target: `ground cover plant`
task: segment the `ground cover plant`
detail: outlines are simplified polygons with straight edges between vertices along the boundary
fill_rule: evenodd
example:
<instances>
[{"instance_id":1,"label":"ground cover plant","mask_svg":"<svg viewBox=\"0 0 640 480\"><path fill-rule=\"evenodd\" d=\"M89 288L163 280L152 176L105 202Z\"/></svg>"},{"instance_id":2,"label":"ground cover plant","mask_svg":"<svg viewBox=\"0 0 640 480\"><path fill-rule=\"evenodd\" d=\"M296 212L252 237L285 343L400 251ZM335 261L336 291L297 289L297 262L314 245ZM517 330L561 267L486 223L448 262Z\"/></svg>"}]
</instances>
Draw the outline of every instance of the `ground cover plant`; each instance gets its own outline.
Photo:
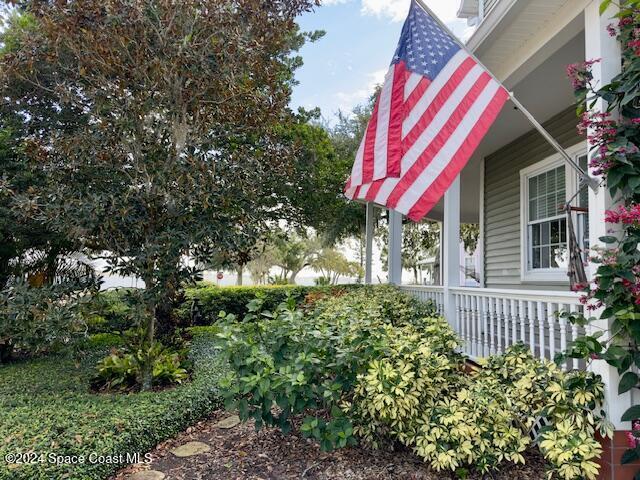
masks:
<instances>
[{"instance_id":1,"label":"ground cover plant","mask_svg":"<svg viewBox=\"0 0 640 480\"><path fill-rule=\"evenodd\" d=\"M189 357L193 363L192 379L175 388L158 391L127 394L97 394L90 391L90 382L95 373L96 363L118 339L110 335L102 334L92 338L80 360L71 355L50 356L0 367L0 457L8 454L29 453L29 457L17 458L23 464L3 462L0 466L0 480L32 480L57 478L83 479L103 479L131 461L125 455L136 453L143 454L158 443L180 432L221 405L216 384L221 372L221 365L214 351L215 327L194 328ZM106 463L93 463L89 456L93 452L98 455L124 455L123 459L118 458ZM58 463L62 456L85 456L85 463L70 464ZM57 455L53 459L41 457L50 453Z\"/></svg>"},{"instance_id":2,"label":"ground cover plant","mask_svg":"<svg viewBox=\"0 0 640 480\"><path fill-rule=\"evenodd\" d=\"M529 429L540 416L550 422L539 438L539 446L549 465L549 475L568 480L597 477L600 448L594 437L595 433L608 434L610 429L602 411L603 387L598 377L586 372L562 373L555 364L534 359L523 345L513 347L502 356L492 357L477 374L465 374L456 336L445 320L436 317L430 305L422 304L391 287L367 288L319 301L313 311L304 313L291 298L273 311L264 310L260 297L251 302L242 323L233 315L221 315L223 353L232 369L222 382L228 407L237 408L242 419L253 419L257 427L276 426L287 433L297 421L303 434L317 440L325 451L360 443L376 448L393 448L399 444L411 449L435 471L450 472L464 479L473 470L490 474L510 463L524 463L523 453L530 445Z\"/></svg>"}]
</instances>

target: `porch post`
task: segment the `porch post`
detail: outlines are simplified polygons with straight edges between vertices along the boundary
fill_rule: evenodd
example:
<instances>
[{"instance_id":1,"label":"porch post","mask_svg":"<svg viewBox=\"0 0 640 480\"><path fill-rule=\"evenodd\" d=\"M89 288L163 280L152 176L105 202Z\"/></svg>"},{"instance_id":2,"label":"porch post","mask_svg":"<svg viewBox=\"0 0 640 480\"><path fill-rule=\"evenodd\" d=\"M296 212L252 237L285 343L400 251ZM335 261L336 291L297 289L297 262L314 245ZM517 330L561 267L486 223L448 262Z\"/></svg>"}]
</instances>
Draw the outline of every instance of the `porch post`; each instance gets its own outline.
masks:
<instances>
[{"instance_id":1,"label":"porch post","mask_svg":"<svg viewBox=\"0 0 640 480\"><path fill-rule=\"evenodd\" d=\"M617 39L611 37L606 30L607 25L613 22L612 18L617 8L612 5L602 16L599 12L599 1L592 1L585 11L585 18L586 60L601 58L599 63L594 64L592 70L595 84L601 86L606 84L621 71L621 50ZM630 422L620 422L621 415L632 405L631 391L623 395L618 395L619 376L616 369L610 366L604 360L592 361L592 370L602 376L605 386L605 392L607 407L607 417L615 426L616 430L627 430L631 428ZM605 211L611 209L613 202L606 189L601 186L596 192L589 188L589 233L590 247L604 247L598 238L607 235L607 230L612 227L605 224ZM590 327L591 331L608 330L611 325L611 320L599 320ZM600 98L591 110L598 112L606 112L606 104ZM590 264L590 276L593 278L598 265ZM598 152L591 151L591 144L589 150L590 158ZM598 316L602 311L594 311L591 315ZM591 170L591 175L595 176Z\"/></svg>"},{"instance_id":2,"label":"porch post","mask_svg":"<svg viewBox=\"0 0 640 480\"><path fill-rule=\"evenodd\" d=\"M373 245L374 223L374 204L369 201L366 205L366 216L365 239L365 284L369 285L372 284L372 261Z\"/></svg>"},{"instance_id":3,"label":"porch post","mask_svg":"<svg viewBox=\"0 0 640 480\"><path fill-rule=\"evenodd\" d=\"M388 210L389 230L388 253L388 275L389 283L395 285L400 285L402 280L402 260L401 256L402 242L402 214L394 210Z\"/></svg>"},{"instance_id":4,"label":"porch post","mask_svg":"<svg viewBox=\"0 0 640 480\"><path fill-rule=\"evenodd\" d=\"M443 241L441 245L442 255L442 264L444 295L444 310L446 319L452 327L456 328L456 319L457 315L454 295L450 288L460 286L460 210L461 209L460 198L461 191L460 184L460 176L459 174L445 194L444 204Z\"/></svg>"}]
</instances>

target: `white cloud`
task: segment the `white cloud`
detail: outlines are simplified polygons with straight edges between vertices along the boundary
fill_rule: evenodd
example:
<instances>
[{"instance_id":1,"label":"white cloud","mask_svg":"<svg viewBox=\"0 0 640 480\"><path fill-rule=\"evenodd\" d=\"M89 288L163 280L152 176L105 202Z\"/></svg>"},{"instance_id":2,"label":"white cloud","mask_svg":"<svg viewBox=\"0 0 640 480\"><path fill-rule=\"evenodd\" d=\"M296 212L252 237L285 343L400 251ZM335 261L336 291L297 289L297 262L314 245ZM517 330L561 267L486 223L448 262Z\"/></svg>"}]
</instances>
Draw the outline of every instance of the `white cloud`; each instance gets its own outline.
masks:
<instances>
[{"instance_id":1,"label":"white cloud","mask_svg":"<svg viewBox=\"0 0 640 480\"><path fill-rule=\"evenodd\" d=\"M353 91L347 92L337 92L335 95L336 102L339 110L343 111L345 113L350 113L354 107L366 101L374 92L376 87L384 82L384 79L388 69L382 69L370 73L367 75L368 83L363 87Z\"/></svg>"},{"instance_id":2,"label":"white cloud","mask_svg":"<svg viewBox=\"0 0 640 480\"><path fill-rule=\"evenodd\" d=\"M403 0L362 0L362 10L363 14L368 14L381 17L382 16L388 17L392 19L392 21L401 22L406 18L410 4L410 2Z\"/></svg>"},{"instance_id":3,"label":"white cloud","mask_svg":"<svg viewBox=\"0 0 640 480\"><path fill-rule=\"evenodd\" d=\"M457 18L457 13L459 6L459 0L424 0L428 7L460 38L464 40L468 39L473 31L473 27L468 27L465 20ZM403 22L407 15L410 4L410 0L360 0L361 4L361 11L363 15L371 15L382 18L387 18L394 22ZM323 5L328 6L348 3L354 0L323 0Z\"/></svg>"}]
</instances>

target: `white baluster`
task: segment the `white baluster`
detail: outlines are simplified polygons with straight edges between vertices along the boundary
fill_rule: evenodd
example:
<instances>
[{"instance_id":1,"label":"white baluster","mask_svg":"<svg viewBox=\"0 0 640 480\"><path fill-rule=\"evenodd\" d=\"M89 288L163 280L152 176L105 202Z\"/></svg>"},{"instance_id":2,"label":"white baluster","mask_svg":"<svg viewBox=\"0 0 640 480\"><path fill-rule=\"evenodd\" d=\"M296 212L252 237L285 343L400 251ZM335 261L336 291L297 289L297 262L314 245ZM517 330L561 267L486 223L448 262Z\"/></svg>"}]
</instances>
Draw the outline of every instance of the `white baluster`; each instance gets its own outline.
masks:
<instances>
[{"instance_id":1,"label":"white baluster","mask_svg":"<svg viewBox=\"0 0 640 480\"><path fill-rule=\"evenodd\" d=\"M558 320L559 325L560 329L560 352L565 352L567 349L567 322L565 317L561 316ZM558 304L559 311L566 311L564 305ZM565 370L567 369L567 364L566 360L562 363L561 368Z\"/></svg>"},{"instance_id":2,"label":"white baluster","mask_svg":"<svg viewBox=\"0 0 640 480\"><path fill-rule=\"evenodd\" d=\"M455 304L454 310L456 316L454 320L454 326L456 333L462 341L463 337L462 322L460 312L460 299L458 294L454 294L453 299L454 297L454 306Z\"/></svg>"},{"instance_id":3,"label":"white baluster","mask_svg":"<svg viewBox=\"0 0 640 480\"><path fill-rule=\"evenodd\" d=\"M505 298L506 299L502 299L503 306L504 328L504 332L505 352L512 343L511 320L511 312L510 305L511 305L509 300Z\"/></svg>"},{"instance_id":4,"label":"white baluster","mask_svg":"<svg viewBox=\"0 0 640 480\"><path fill-rule=\"evenodd\" d=\"M525 309L526 302L523 300L519 300L518 315L519 320L520 324L520 341L526 345L526 307Z\"/></svg>"},{"instance_id":5,"label":"white baluster","mask_svg":"<svg viewBox=\"0 0 640 480\"><path fill-rule=\"evenodd\" d=\"M545 325L546 319L544 315L544 304L538 300L537 305L537 318L539 326L539 355L541 359L545 359Z\"/></svg>"},{"instance_id":6,"label":"white baluster","mask_svg":"<svg viewBox=\"0 0 640 480\"><path fill-rule=\"evenodd\" d=\"M482 317L482 356L486 357L490 355L490 333L488 329L489 315L487 301L490 299L483 297L478 297L481 304L481 308L480 309Z\"/></svg>"},{"instance_id":7,"label":"white baluster","mask_svg":"<svg viewBox=\"0 0 640 480\"><path fill-rule=\"evenodd\" d=\"M496 334L495 323L496 325L495 316L496 312L495 311L494 300L491 296L487 298L488 303L489 315L489 339L490 337L489 354L494 356L496 353Z\"/></svg>"},{"instance_id":8,"label":"white baluster","mask_svg":"<svg viewBox=\"0 0 640 480\"><path fill-rule=\"evenodd\" d=\"M482 324L481 303L480 305L481 298L477 296L474 296L474 303L476 330L476 356L480 357L484 357L482 346Z\"/></svg>"},{"instance_id":9,"label":"white baluster","mask_svg":"<svg viewBox=\"0 0 640 480\"><path fill-rule=\"evenodd\" d=\"M530 349L533 355L535 355L535 325L534 321L535 317L535 310L534 305L536 304L532 301L528 301L527 317L528 321L529 329L529 343Z\"/></svg>"},{"instance_id":10,"label":"white baluster","mask_svg":"<svg viewBox=\"0 0 640 480\"><path fill-rule=\"evenodd\" d=\"M507 339L503 335L503 327L504 323L502 319L504 314L504 305L501 298L496 298L496 324L498 328L498 354L502 354L506 347L507 343Z\"/></svg>"},{"instance_id":11,"label":"white baluster","mask_svg":"<svg viewBox=\"0 0 640 480\"><path fill-rule=\"evenodd\" d=\"M554 308L552 303L547 303L547 316L549 328L549 359L553 360L555 356L555 325Z\"/></svg>"},{"instance_id":12,"label":"white baluster","mask_svg":"<svg viewBox=\"0 0 640 480\"><path fill-rule=\"evenodd\" d=\"M474 355L473 348L473 320L471 302L471 298L468 294L465 297L466 318L467 324L467 338L468 341L467 346L467 351L470 355Z\"/></svg>"},{"instance_id":13,"label":"white baluster","mask_svg":"<svg viewBox=\"0 0 640 480\"><path fill-rule=\"evenodd\" d=\"M517 300L511 298L510 305L510 315L512 330L512 344L516 344L518 342L517 331Z\"/></svg>"},{"instance_id":14,"label":"white baluster","mask_svg":"<svg viewBox=\"0 0 640 480\"><path fill-rule=\"evenodd\" d=\"M578 337L578 327L575 323L571 323L571 341L572 345L573 343ZM572 359L572 368L574 369L578 369L579 367L579 362L577 358L573 358L575 359ZM570 307L570 312L574 315L577 311L577 307L575 304L571 304Z\"/></svg>"},{"instance_id":15,"label":"white baluster","mask_svg":"<svg viewBox=\"0 0 640 480\"><path fill-rule=\"evenodd\" d=\"M457 295L459 305L460 319L461 338L463 345L463 350L466 355L467 352L467 348L466 344L467 336L466 321L466 317L464 301L464 296L461 294Z\"/></svg>"},{"instance_id":16,"label":"white baluster","mask_svg":"<svg viewBox=\"0 0 640 480\"><path fill-rule=\"evenodd\" d=\"M478 357L478 333L476 301L476 297L472 294L469 298L470 309L471 327L472 334L471 349L472 353L474 357Z\"/></svg>"},{"instance_id":17,"label":"white baluster","mask_svg":"<svg viewBox=\"0 0 640 480\"><path fill-rule=\"evenodd\" d=\"M500 353L505 352L508 347L508 336L509 338L508 329L508 312L506 300L498 297L497 301L499 306L500 315L499 320L499 329Z\"/></svg>"}]
</instances>

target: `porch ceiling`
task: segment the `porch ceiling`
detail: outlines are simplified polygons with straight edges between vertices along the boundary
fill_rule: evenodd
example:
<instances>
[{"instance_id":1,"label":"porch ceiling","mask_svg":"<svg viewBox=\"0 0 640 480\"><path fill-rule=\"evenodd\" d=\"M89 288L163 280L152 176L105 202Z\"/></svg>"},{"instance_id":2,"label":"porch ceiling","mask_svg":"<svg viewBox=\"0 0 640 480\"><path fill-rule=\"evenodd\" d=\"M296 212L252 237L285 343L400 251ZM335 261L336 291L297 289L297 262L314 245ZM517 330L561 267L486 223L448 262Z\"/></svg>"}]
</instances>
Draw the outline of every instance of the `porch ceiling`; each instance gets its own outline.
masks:
<instances>
[{"instance_id":1,"label":"porch ceiling","mask_svg":"<svg viewBox=\"0 0 640 480\"><path fill-rule=\"evenodd\" d=\"M525 77L517 74L520 69L539 65L543 59L558 49L583 29L583 9L593 0L500 0L487 15L466 44L485 65L501 80L511 87Z\"/></svg>"}]
</instances>

